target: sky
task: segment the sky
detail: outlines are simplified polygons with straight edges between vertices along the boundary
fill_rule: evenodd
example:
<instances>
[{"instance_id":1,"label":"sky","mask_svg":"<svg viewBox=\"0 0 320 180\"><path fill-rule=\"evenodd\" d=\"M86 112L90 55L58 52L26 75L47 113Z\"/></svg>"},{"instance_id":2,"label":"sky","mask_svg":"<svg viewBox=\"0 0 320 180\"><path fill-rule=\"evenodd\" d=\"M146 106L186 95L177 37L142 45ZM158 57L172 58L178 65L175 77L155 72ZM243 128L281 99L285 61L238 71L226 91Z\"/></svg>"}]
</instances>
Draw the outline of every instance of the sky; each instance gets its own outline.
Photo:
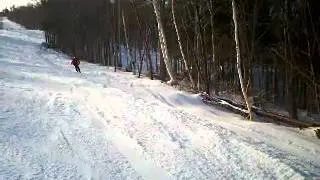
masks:
<instances>
[{"instance_id":1,"label":"sky","mask_svg":"<svg viewBox=\"0 0 320 180\"><path fill-rule=\"evenodd\" d=\"M7 7L8 8L9 8L13 5L18 6L25 5L32 2L32 0L0 0L0 11L1 11Z\"/></svg>"}]
</instances>

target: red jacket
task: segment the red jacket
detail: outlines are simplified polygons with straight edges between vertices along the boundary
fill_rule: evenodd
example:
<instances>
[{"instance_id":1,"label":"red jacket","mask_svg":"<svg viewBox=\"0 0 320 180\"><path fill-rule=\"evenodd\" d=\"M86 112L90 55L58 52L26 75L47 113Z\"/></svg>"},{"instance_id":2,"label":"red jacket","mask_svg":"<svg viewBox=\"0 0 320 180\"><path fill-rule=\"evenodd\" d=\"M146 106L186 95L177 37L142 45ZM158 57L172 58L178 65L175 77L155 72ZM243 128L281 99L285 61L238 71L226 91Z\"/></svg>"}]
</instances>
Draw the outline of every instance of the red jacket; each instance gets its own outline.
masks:
<instances>
[{"instance_id":1,"label":"red jacket","mask_svg":"<svg viewBox=\"0 0 320 180\"><path fill-rule=\"evenodd\" d=\"M79 65L80 63L81 62L77 59L72 59L71 64L75 66Z\"/></svg>"}]
</instances>

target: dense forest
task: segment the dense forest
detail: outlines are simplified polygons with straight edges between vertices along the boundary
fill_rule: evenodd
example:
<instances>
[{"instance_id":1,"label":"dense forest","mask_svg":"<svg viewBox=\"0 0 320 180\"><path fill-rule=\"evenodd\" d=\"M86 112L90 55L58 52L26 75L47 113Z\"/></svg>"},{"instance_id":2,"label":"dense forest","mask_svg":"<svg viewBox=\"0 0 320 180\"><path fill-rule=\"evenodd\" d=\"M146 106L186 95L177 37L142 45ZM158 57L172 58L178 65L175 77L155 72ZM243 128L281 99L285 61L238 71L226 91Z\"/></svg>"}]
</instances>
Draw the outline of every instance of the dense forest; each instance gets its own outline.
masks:
<instances>
[{"instance_id":1,"label":"dense forest","mask_svg":"<svg viewBox=\"0 0 320 180\"><path fill-rule=\"evenodd\" d=\"M303 111L310 115L319 114L320 110L320 12L317 8L317 0L157 0L41 0L35 4L23 7L6 9L0 14L31 29L42 29L45 33L45 38L49 47L54 48L94 63L109 66L114 66L115 70L122 68L139 75L143 72L152 79L156 78L165 81L172 85L178 85L194 92L205 92L211 96L222 97L243 103L250 113L252 107L259 107L270 110L280 109L287 112L292 119L299 119L299 112Z\"/></svg>"}]
</instances>

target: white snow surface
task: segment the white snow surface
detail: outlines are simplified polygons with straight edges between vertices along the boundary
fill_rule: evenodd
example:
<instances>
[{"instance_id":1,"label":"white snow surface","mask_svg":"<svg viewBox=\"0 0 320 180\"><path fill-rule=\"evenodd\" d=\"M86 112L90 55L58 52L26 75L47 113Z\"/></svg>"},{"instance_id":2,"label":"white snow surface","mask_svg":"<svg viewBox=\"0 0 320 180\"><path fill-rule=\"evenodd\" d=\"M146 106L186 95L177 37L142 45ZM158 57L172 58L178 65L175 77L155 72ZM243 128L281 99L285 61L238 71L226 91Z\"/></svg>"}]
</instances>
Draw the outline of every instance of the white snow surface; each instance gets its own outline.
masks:
<instances>
[{"instance_id":1,"label":"white snow surface","mask_svg":"<svg viewBox=\"0 0 320 180\"><path fill-rule=\"evenodd\" d=\"M17 29L21 30L25 29L24 27L16 23L11 21L6 17L1 17L0 15L0 22L4 23L3 24L3 28L2 26L3 29L17 30Z\"/></svg>"},{"instance_id":2,"label":"white snow surface","mask_svg":"<svg viewBox=\"0 0 320 180\"><path fill-rule=\"evenodd\" d=\"M14 28L10 22L10 30L0 30L0 179L151 179L305 179L320 177L320 141L316 138L311 129L302 131L294 128L279 126L270 123L245 121L239 116L203 104L199 96L178 91L159 82L146 79L139 79L127 73L119 72L115 73L107 67L81 62L82 74L76 73L67 56L52 50L42 49L40 45L44 40L42 31L26 30L20 27Z\"/></svg>"}]
</instances>

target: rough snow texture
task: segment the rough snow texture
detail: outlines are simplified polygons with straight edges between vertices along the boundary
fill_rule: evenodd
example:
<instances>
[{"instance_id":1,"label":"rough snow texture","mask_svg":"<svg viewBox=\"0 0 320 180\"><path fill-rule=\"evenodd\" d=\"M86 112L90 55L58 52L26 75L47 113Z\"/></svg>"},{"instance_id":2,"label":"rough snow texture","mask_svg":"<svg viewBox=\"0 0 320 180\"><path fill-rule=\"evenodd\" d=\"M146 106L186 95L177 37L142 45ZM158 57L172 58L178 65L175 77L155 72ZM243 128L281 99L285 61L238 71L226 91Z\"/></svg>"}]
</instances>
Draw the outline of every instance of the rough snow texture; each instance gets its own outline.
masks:
<instances>
[{"instance_id":1,"label":"rough snow texture","mask_svg":"<svg viewBox=\"0 0 320 180\"><path fill-rule=\"evenodd\" d=\"M206 106L197 95L191 95L166 86L157 81L136 78L126 73L115 73L109 68L82 62L81 67L83 74L76 73L67 56L50 50L41 49L40 45L43 40L43 32L24 30L20 28L12 30L0 30L0 179L299 179L320 177L320 142L310 130L303 131L271 124L244 121L239 116Z\"/></svg>"}]
</instances>

